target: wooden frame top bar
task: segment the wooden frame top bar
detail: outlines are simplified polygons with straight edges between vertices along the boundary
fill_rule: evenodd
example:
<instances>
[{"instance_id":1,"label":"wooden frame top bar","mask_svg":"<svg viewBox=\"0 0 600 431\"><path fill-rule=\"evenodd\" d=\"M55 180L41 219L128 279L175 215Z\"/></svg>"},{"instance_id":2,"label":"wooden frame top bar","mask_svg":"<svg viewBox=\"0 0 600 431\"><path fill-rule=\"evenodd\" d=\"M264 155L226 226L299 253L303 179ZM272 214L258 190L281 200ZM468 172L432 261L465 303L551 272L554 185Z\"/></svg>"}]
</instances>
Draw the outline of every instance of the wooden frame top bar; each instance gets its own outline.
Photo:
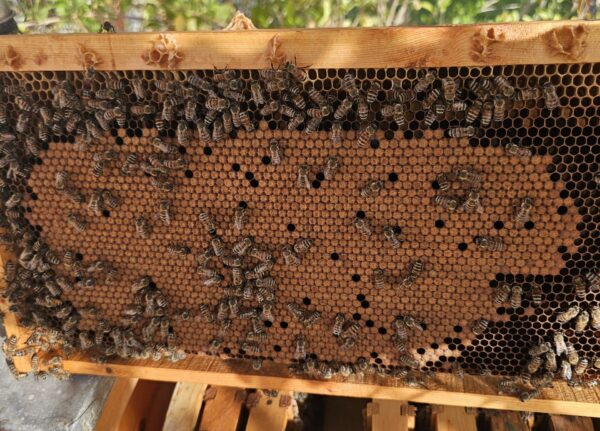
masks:
<instances>
[{"instance_id":1,"label":"wooden frame top bar","mask_svg":"<svg viewBox=\"0 0 600 431\"><path fill-rule=\"evenodd\" d=\"M420 27L249 30L202 32L88 34L52 35L13 35L0 37L0 71L77 71L92 63L99 70L153 70L166 69L185 70L222 68L245 69L270 68L274 57L292 60L302 67L323 68L449 67L476 66L515 64L542 64L600 62L600 22L586 21L556 21L523 23L456 26ZM146 58L153 44L166 42L174 44L173 61L161 64Z\"/></svg>"}]
</instances>

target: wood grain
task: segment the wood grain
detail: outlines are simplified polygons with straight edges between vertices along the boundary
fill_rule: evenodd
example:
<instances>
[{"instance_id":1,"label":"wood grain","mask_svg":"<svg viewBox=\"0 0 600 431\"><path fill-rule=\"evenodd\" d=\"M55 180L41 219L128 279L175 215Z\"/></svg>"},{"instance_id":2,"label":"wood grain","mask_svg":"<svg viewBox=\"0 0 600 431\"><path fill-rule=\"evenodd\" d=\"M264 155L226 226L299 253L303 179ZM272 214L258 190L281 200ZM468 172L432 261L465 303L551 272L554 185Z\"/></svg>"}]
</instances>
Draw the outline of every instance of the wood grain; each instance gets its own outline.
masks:
<instances>
[{"instance_id":1,"label":"wood grain","mask_svg":"<svg viewBox=\"0 0 600 431\"><path fill-rule=\"evenodd\" d=\"M169 382L158 382L154 381L140 380L129 400L129 401L120 421L118 431L142 430L147 431L161 431L174 388L176 384Z\"/></svg>"},{"instance_id":2,"label":"wood grain","mask_svg":"<svg viewBox=\"0 0 600 431\"><path fill-rule=\"evenodd\" d=\"M371 380L351 382L313 380L286 376L283 366L278 367L273 364L265 364L263 375L251 374L248 364L203 357L193 357L176 364L161 363L160 368L150 361L137 361L126 364L98 364L75 358L64 361L64 368L73 373L133 377L164 381L183 381L222 386L249 388L265 388L312 393L317 394L366 398L389 399L454 406L478 407L502 410L527 411L595 417L600 417L600 402L597 397L595 402L578 402L567 396L564 390L568 386L562 382L554 382L555 389L544 391L542 399L535 399L524 403L513 397L502 396L491 393L466 393L448 390L445 384L435 390L426 390L383 385L390 383ZM491 377L486 380L489 387L495 387L497 379ZM581 389L592 396L596 396L593 389ZM439 376L442 383L453 376ZM466 375L465 383L476 377Z\"/></svg>"},{"instance_id":3,"label":"wood grain","mask_svg":"<svg viewBox=\"0 0 600 431\"><path fill-rule=\"evenodd\" d=\"M402 406L407 406L406 402L391 400L376 399L372 401L371 413L372 411L371 428L372 431L389 431L393 430L398 431L408 431L408 416L401 414Z\"/></svg>"},{"instance_id":4,"label":"wood grain","mask_svg":"<svg viewBox=\"0 0 600 431\"><path fill-rule=\"evenodd\" d=\"M477 431L476 420L475 415L470 415L466 413L464 407L444 406L439 408L439 411L436 416L436 431Z\"/></svg>"},{"instance_id":5,"label":"wood grain","mask_svg":"<svg viewBox=\"0 0 600 431\"><path fill-rule=\"evenodd\" d=\"M246 427L246 431L281 431L285 430L288 421L289 411L290 407L281 407L279 403L280 398L285 395L291 396L291 393L287 392L280 392L278 396L274 398L262 397L259 401L258 405L251 409Z\"/></svg>"},{"instance_id":6,"label":"wood grain","mask_svg":"<svg viewBox=\"0 0 600 431\"><path fill-rule=\"evenodd\" d=\"M520 417L518 413L514 412L503 412L499 414L495 414L490 417L490 431L529 431L529 428L527 424L522 422Z\"/></svg>"},{"instance_id":7,"label":"wood grain","mask_svg":"<svg viewBox=\"0 0 600 431\"><path fill-rule=\"evenodd\" d=\"M385 67L416 67L473 66L491 64L534 64L592 62L600 60L600 22L555 21L547 22L454 26L373 28L247 30L241 31L181 33L167 33L175 39L182 58L176 65L176 69L249 68L269 68L272 41L275 36L280 44L278 52L290 59L296 59L297 64L314 68ZM2 62L0 70L42 71L53 70L82 70L81 49L93 55L97 70L149 70L160 69L161 65L147 64L142 57L160 36L154 33L119 33L112 34L30 35L4 36L0 42L0 52L5 52L10 45L19 56L19 63L11 66ZM569 36L584 38L574 53L561 48L570 45Z\"/></svg>"},{"instance_id":8,"label":"wood grain","mask_svg":"<svg viewBox=\"0 0 600 431\"><path fill-rule=\"evenodd\" d=\"M242 408L242 401L236 398L237 389L228 387L215 387L216 391L215 398L205 401L204 410L200 420L199 431L235 431L238 425L240 413Z\"/></svg>"},{"instance_id":9,"label":"wood grain","mask_svg":"<svg viewBox=\"0 0 600 431\"><path fill-rule=\"evenodd\" d=\"M193 431L199 415L203 400L204 395L207 385L203 384L182 382L177 384L173 393L167 412L163 428L163 431Z\"/></svg>"},{"instance_id":10,"label":"wood grain","mask_svg":"<svg viewBox=\"0 0 600 431\"><path fill-rule=\"evenodd\" d=\"M587 417L559 416L561 415L551 415L549 423L550 423L550 431L593 431L594 427L591 418Z\"/></svg>"},{"instance_id":11,"label":"wood grain","mask_svg":"<svg viewBox=\"0 0 600 431\"><path fill-rule=\"evenodd\" d=\"M139 381L137 378L117 378L104 405L101 416L96 424L96 431L113 431L118 430L124 413L131 397Z\"/></svg>"}]
</instances>

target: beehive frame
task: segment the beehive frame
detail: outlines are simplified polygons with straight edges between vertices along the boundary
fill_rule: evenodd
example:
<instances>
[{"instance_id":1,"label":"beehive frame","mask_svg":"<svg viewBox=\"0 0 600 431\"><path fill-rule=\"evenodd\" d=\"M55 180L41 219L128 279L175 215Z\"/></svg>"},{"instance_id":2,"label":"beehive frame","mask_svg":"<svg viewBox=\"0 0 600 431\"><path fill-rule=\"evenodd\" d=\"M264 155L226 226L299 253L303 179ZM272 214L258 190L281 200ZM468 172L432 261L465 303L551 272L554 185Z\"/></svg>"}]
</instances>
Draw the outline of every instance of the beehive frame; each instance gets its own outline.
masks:
<instances>
[{"instance_id":1,"label":"beehive frame","mask_svg":"<svg viewBox=\"0 0 600 431\"><path fill-rule=\"evenodd\" d=\"M22 73L56 70L79 71L92 64L99 70L158 70L163 69L188 70L220 68L240 69L269 68L276 57L292 58L300 65L306 65L313 69L374 68L477 67L482 68L500 65L582 64L593 73L591 64L599 61L600 31L595 23L562 22L507 25L392 29L260 31L181 34L167 34L177 45L177 55L172 63L162 65L149 62L143 57L151 45L165 35L131 34L6 37L0 42L0 52L5 54L1 70ZM214 359L191 358L175 365L161 363L160 368L147 367L142 363L127 365L98 365L82 360L66 361L66 366L75 372L123 375L136 375L168 380L207 380L211 383L222 383L221 378L230 379L233 386L246 380L248 386L268 386L320 392L353 391L355 395L368 395L374 392L381 397L416 399L420 390L386 387L386 383L374 379L369 383L316 382L294 378L284 378L288 372L275 364L265 365L266 373L273 377L253 376L245 364L223 364ZM448 386L457 391L488 393L491 406L516 409L522 408L517 401L491 395L483 386L469 386L470 376L464 384L443 376ZM565 401L582 399L577 393L565 387L547 397L557 396ZM542 411L549 406L540 400L527 405L527 409ZM595 390L586 388L584 398L592 403L597 402ZM442 139L441 133L426 132L423 139ZM18 331L12 324L15 320L9 315L6 322L10 333ZM473 152L468 155L483 161L481 153ZM236 376L221 376L224 370L235 372ZM541 162L545 166L552 161L547 155ZM430 393L426 400L430 401L440 394ZM477 406L482 398L474 397L471 402ZM564 413L575 413L564 405ZM539 178L543 171L531 172ZM594 415L587 410L583 414Z\"/></svg>"}]
</instances>

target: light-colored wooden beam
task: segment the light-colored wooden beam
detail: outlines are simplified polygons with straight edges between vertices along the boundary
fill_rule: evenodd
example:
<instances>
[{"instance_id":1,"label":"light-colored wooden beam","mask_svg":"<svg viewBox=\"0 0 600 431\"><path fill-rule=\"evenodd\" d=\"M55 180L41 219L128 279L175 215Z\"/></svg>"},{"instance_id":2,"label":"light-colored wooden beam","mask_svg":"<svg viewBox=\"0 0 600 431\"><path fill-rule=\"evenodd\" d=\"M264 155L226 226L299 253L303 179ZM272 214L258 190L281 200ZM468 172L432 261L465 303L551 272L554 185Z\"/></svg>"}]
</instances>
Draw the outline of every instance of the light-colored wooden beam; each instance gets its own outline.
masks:
<instances>
[{"instance_id":1,"label":"light-colored wooden beam","mask_svg":"<svg viewBox=\"0 0 600 431\"><path fill-rule=\"evenodd\" d=\"M163 431L193 431L199 415L207 385L203 384L182 382L177 383L170 402L163 427Z\"/></svg>"},{"instance_id":2,"label":"light-colored wooden beam","mask_svg":"<svg viewBox=\"0 0 600 431\"><path fill-rule=\"evenodd\" d=\"M407 413L408 404L403 401L388 400L374 399L371 404L371 431L408 431L408 423L409 415Z\"/></svg>"},{"instance_id":3,"label":"light-colored wooden beam","mask_svg":"<svg viewBox=\"0 0 600 431\"><path fill-rule=\"evenodd\" d=\"M416 67L465 66L497 64L535 64L596 62L600 60L600 22L588 21L557 21L545 22L456 26L367 28L293 29L182 33L166 33L176 44L181 60L175 67L179 69L246 68L271 68L270 52L273 39L277 36L280 46L277 55L281 54L301 65L317 68L390 67ZM0 55L4 58L7 53L20 56L10 65L0 61L0 70L44 71L49 70L82 70L81 51L97 62L96 68L100 70L115 70L158 69L162 67L147 63L141 58L159 37L157 33L118 33L111 34L33 35L3 36L0 42Z\"/></svg>"},{"instance_id":4,"label":"light-colored wooden beam","mask_svg":"<svg viewBox=\"0 0 600 431\"><path fill-rule=\"evenodd\" d=\"M204 410L200 420L199 431L236 431L240 417L240 413L242 408L242 401L236 398L237 389L228 387L210 387L216 390L213 398L204 401Z\"/></svg>"},{"instance_id":5,"label":"light-colored wooden beam","mask_svg":"<svg viewBox=\"0 0 600 431\"><path fill-rule=\"evenodd\" d=\"M280 392L278 396L274 398L263 397L259 400L257 405L251 408L246 427L246 431L284 431L288 422L290 407L280 405L281 396L291 396L290 392Z\"/></svg>"},{"instance_id":6,"label":"light-colored wooden beam","mask_svg":"<svg viewBox=\"0 0 600 431\"><path fill-rule=\"evenodd\" d=\"M137 377L162 381L190 382L231 387L247 387L270 388L286 391L294 391L336 396L344 396L364 398L391 399L424 403L473 407L481 407L502 410L527 411L558 414L600 417L600 407L598 395L593 389L582 389L577 392L577 397L583 401L578 401L570 388L562 382L555 382L555 391L544 390L541 398L524 403L514 397L501 396L491 389L496 387L496 378L487 378L485 385L479 383L478 388L488 388L486 392L482 391L477 393L470 389L469 382L475 379L479 381L481 377L465 376L464 383L452 381L452 376L439 375L438 379L444 384L437 390L427 390L403 387L386 386L384 382L360 381L313 380L287 376L283 367L278 368L272 363L262 368L266 371L264 375L251 374L252 370L243 364L237 367L233 361L224 362L214 358L200 357L191 357L176 364L162 364L160 369L156 367L149 361L133 361L129 363L98 364L83 360L72 359L63 361L65 369L73 373L131 377Z\"/></svg>"},{"instance_id":7,"label":"light-colored wooden beam","mask_svg":"<svg viewBox=\"0 0 600 431\"><path fill-rule=\"evenodd\" d=\"M437 406L436 421L436 431L477 431L476 420L475 415L467 414L464 407L448 406Z\"/></svg>"},{"instance_id":8,"label":"light-colored wooden beam","mask_svg":"<svg viewBox=\"0 0 600 431\"><path fill-rule=\"evenodd\" d=\"M137 378L117 378L104 404L101 415L96 424L95 431L113 431L118 430L124 413L132 395L139 381Z\"/></svg>"}]
</instances>

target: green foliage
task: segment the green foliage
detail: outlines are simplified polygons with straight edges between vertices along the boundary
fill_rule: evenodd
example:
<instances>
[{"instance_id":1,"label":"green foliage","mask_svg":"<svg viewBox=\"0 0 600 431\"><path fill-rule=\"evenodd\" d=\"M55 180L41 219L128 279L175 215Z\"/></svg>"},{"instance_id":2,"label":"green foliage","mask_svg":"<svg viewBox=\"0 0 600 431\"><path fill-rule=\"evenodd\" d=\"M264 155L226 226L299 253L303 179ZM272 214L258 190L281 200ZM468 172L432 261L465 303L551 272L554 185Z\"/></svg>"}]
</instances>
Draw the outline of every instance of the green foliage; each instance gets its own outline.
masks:
<instances>
[{"instance_id":1,"label":"green foliage","mask_svg":"<svg viewBox=\"0 0 600 431\"><path fill-rule=\"evenodd\" d=\"M236 9L240 9L260 28L301 27L309 28L321 27L463 24L481 22L508 22L526 20L546 20L569 19L578 16L572 0L316 0L241 0L235 1L197 0L11 0L22 32L98 32L101 22L109 20L118 31L160 31L167 30L192 31L222 28L228 23Z\"/></svg>"}]
</instances>

